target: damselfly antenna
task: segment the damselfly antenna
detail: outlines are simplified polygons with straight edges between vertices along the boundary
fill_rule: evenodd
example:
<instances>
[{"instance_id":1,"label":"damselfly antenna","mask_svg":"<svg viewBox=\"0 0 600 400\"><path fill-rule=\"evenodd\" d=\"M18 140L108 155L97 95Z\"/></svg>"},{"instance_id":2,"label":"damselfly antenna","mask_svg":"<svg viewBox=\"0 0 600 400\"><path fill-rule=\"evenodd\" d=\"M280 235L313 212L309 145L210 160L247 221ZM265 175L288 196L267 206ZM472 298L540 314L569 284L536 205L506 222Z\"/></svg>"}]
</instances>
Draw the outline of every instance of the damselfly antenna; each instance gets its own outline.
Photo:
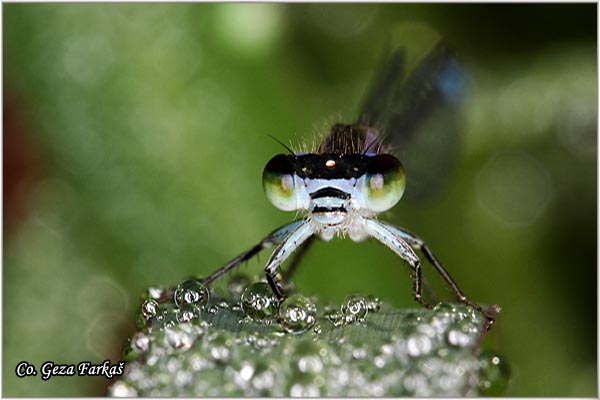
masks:
<instances>
[{"instance_id":1,"label":"damselfly antenna","mask_svg":"<svg viewBox=\"0 0 600 400\"><path fill-rule=\"evenodd\" d=\"M279 144L283 147L292 155L296 154L295 153L292 149L285 144L274 136L269 134L268 135L268 136Z\"/></svg>"}]
</instances>

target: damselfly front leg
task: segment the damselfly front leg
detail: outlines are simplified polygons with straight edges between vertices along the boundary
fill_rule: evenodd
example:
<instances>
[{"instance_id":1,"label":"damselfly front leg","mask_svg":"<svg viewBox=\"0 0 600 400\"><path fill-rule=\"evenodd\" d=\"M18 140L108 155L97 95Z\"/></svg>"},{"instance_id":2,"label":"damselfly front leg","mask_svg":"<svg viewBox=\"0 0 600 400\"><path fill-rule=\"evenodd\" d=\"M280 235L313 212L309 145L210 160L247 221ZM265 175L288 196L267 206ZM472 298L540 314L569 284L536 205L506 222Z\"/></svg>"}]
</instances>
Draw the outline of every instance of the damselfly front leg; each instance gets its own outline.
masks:
<instances>
[{"instance_id":1,"label":"damselfly front leg","mask_svg":"<svg viewBox=\"0 0 600 400\"><path fill-rule=\"evenodd\" d=\"M422 273L419 259L411 247L398 232L392 229L390 225L382 223L373 219L367 219L365 222L365 228L368 234L389 248L406 262L414 271L414 299L429 309L434 308L422 297Z\"/></svg>"},{"instance_id":2,"label":"damselfly front leg","mask_svg":"<svg viewBox=\"0 0 600 400\"><path fill-rule=\"evenodd\" d=\"M304 242L297 250L294 254L294 256L288 265L283 273L283 279L288 282L289 282L295 273L300 263L316 239L316 236L313 235Z\"/></svg>"},{"instance_id":3,"label":"damselfly front leg","mask_svg":"<svg viewBox=\"0 0 600 400\"><path fill-rule=\"evenodd\" d=\"M235 258L203 280L204 285L209 285L213 282L237 267L242 263L248 260L257 254L262 250L281 243L301 226L306 223L306 219L301 219L292 222L284 226L279 228L272 232L264 238L257 244Z\"/></svg>"},{"instance_id":4,"label":"damselfly front leg","mask_svg":"<svg viewBox=\"0 0 600 400\"><path fill-rule=\"evenodd\" d=\"M474 308L484 315L489 320L490 324L495 321L494 310L484 310L481 306L467 298L445 268L433 253L426 245L423 240L412 233L402 228L383 222L377 221L377 223L386 229L381 229L390 233L389 234L399 240L409 244L413 248L422 252L425 257L441 276L445 283L449 286L456 296L459 301ZM420 279L420 273L415 272L415 281ZM414 286L417 287L416 281ZM391 246L384 242L389 247Z\"/></svg>"},{"instance_id":5,"label":"damselfly front leg","mask_svg":"<svg viewBox=\"0 0 600 400\"><path fill-rule=\"evenodd\" d=\"M265 268L266 276L268 282L278 299L284 299L284 294L282 289L279 284L278 267L300 246L315 233L315 228L307 218L304 223L296 227L277 247L269 259Z\"/></svg>"}]
</instances>

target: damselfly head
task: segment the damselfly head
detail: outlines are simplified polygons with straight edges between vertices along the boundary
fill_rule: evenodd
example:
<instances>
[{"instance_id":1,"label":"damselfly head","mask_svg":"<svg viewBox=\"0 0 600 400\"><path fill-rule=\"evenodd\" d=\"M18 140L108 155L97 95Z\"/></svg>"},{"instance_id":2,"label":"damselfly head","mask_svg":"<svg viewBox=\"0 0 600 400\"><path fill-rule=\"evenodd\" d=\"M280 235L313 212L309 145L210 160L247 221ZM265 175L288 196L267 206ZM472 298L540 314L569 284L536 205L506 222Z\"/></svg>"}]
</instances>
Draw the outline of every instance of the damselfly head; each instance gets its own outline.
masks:
<instances>
[{"instance_id":1,"label":"damselfly head","mask_svg":"<svg viewBox=\"0 0 600 400\"><path fill-rule=\"evenodd\" d=\"M272 158L267 164L263 173L263 187L268 198L274 206L284 211L307 210L312 213L343 213L356 212L366 215L382 212L392 208L404 194L405 182L404 168L397 158L389 154L345 154L327 153L325 154L308 154L294 155L280 154Z\"/></svg>"}]
</instances>

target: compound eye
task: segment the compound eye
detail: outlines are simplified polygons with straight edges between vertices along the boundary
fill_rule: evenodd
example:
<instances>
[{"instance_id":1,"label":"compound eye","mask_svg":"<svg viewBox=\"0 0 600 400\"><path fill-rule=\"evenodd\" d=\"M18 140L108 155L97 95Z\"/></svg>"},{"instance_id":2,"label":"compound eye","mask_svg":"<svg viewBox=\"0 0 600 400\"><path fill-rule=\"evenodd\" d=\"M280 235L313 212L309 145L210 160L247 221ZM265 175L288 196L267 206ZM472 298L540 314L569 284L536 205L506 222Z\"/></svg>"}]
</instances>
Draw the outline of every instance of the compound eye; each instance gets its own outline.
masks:
<instances>
[{"instance_id":1,"label":"compound eye","mask_svg":"<svg viewBox=\"0 0 600 400\"><path fill-rule=\"evenodd\" d=\"M265 167L262 178L263 188L268 199L274 206L284 211L291 211L297 209L297 203L295 183L295 172L293 163L291 158L292 156L281 154L272 158Z\"/></svg>"},{"instance_id":2,"label":"compound eye","mask_svg":"<svg viewBox=\"0 0 600 400\"><path fill-rule=\"evenodd\" d=\"M382 212L390 209L399 201L403 194L405 187L405 176L403 166L397 158L391 155L384 154L375 156L373 158L367 166L365 184L365 197L366 205L372 210L376 212Z\"/></svg>"}]
</instances>

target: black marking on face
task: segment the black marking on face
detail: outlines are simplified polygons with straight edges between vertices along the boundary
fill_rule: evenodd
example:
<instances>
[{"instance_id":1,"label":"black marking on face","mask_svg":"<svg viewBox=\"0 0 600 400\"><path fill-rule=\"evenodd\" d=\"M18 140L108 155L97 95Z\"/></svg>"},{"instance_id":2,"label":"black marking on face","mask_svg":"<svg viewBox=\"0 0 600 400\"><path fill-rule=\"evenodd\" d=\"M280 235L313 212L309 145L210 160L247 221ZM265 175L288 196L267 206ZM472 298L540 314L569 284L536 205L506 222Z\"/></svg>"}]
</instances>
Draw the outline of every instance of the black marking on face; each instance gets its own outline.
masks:
<instances>
[{"instance_id":1,"label":"black marking on face","mask_svg":"<svg viewBox=\"0 0 600 400\"><path fill-rule=\"evenodd\" d=\"M383 161L389 158L394 159L398 163L394 156L386 154L373 155L357 154L313 154L291 155L281 154L272 158L265 169L268 173L275 173L280 175L289 174L294 174L303 179L357 179L364 175L374 166L378 166ZM332 160L336 163L332 166L331 162Z\"/></svg>"},{"instance_id":2,"label":"black marking on face","mask_svg":"<svg viewBox=\"0 0 600 400\"><path fill-rule=\"evenodd\" d=\"M358 154L340 155L342 154L304 154L306 155L287 156L294 159L295 171L300 178L323 179L343 179L358 178L364 174L369 163L373 156ZM334 165L332 166L330 161L334 161Z\"/></svg>"},{"instance_id":3,"label":"black marking on face","mask_svg":"<svg viewBox=\"0 0 600 400\"><path fill-rule=\"evenodd\" d=\"M316 199L326 197L330 197L347 200L350 198L350 194L339 189L331 187L327 187L316 191L310 194L311 199Z\"/></svg>"},{"instance_id":4,"label":"black marking on face","mask_svg":"<svg viewBox=\"0 0 600 400\"><path fill-rule=\"evenodd\" d=\"M342 206L338 207L324 207L318 206L313 208L311 212L316 214L321 213L327 213L336 212L345 213L349 211L346 208Z\"/></svg>"}]
</instances>

